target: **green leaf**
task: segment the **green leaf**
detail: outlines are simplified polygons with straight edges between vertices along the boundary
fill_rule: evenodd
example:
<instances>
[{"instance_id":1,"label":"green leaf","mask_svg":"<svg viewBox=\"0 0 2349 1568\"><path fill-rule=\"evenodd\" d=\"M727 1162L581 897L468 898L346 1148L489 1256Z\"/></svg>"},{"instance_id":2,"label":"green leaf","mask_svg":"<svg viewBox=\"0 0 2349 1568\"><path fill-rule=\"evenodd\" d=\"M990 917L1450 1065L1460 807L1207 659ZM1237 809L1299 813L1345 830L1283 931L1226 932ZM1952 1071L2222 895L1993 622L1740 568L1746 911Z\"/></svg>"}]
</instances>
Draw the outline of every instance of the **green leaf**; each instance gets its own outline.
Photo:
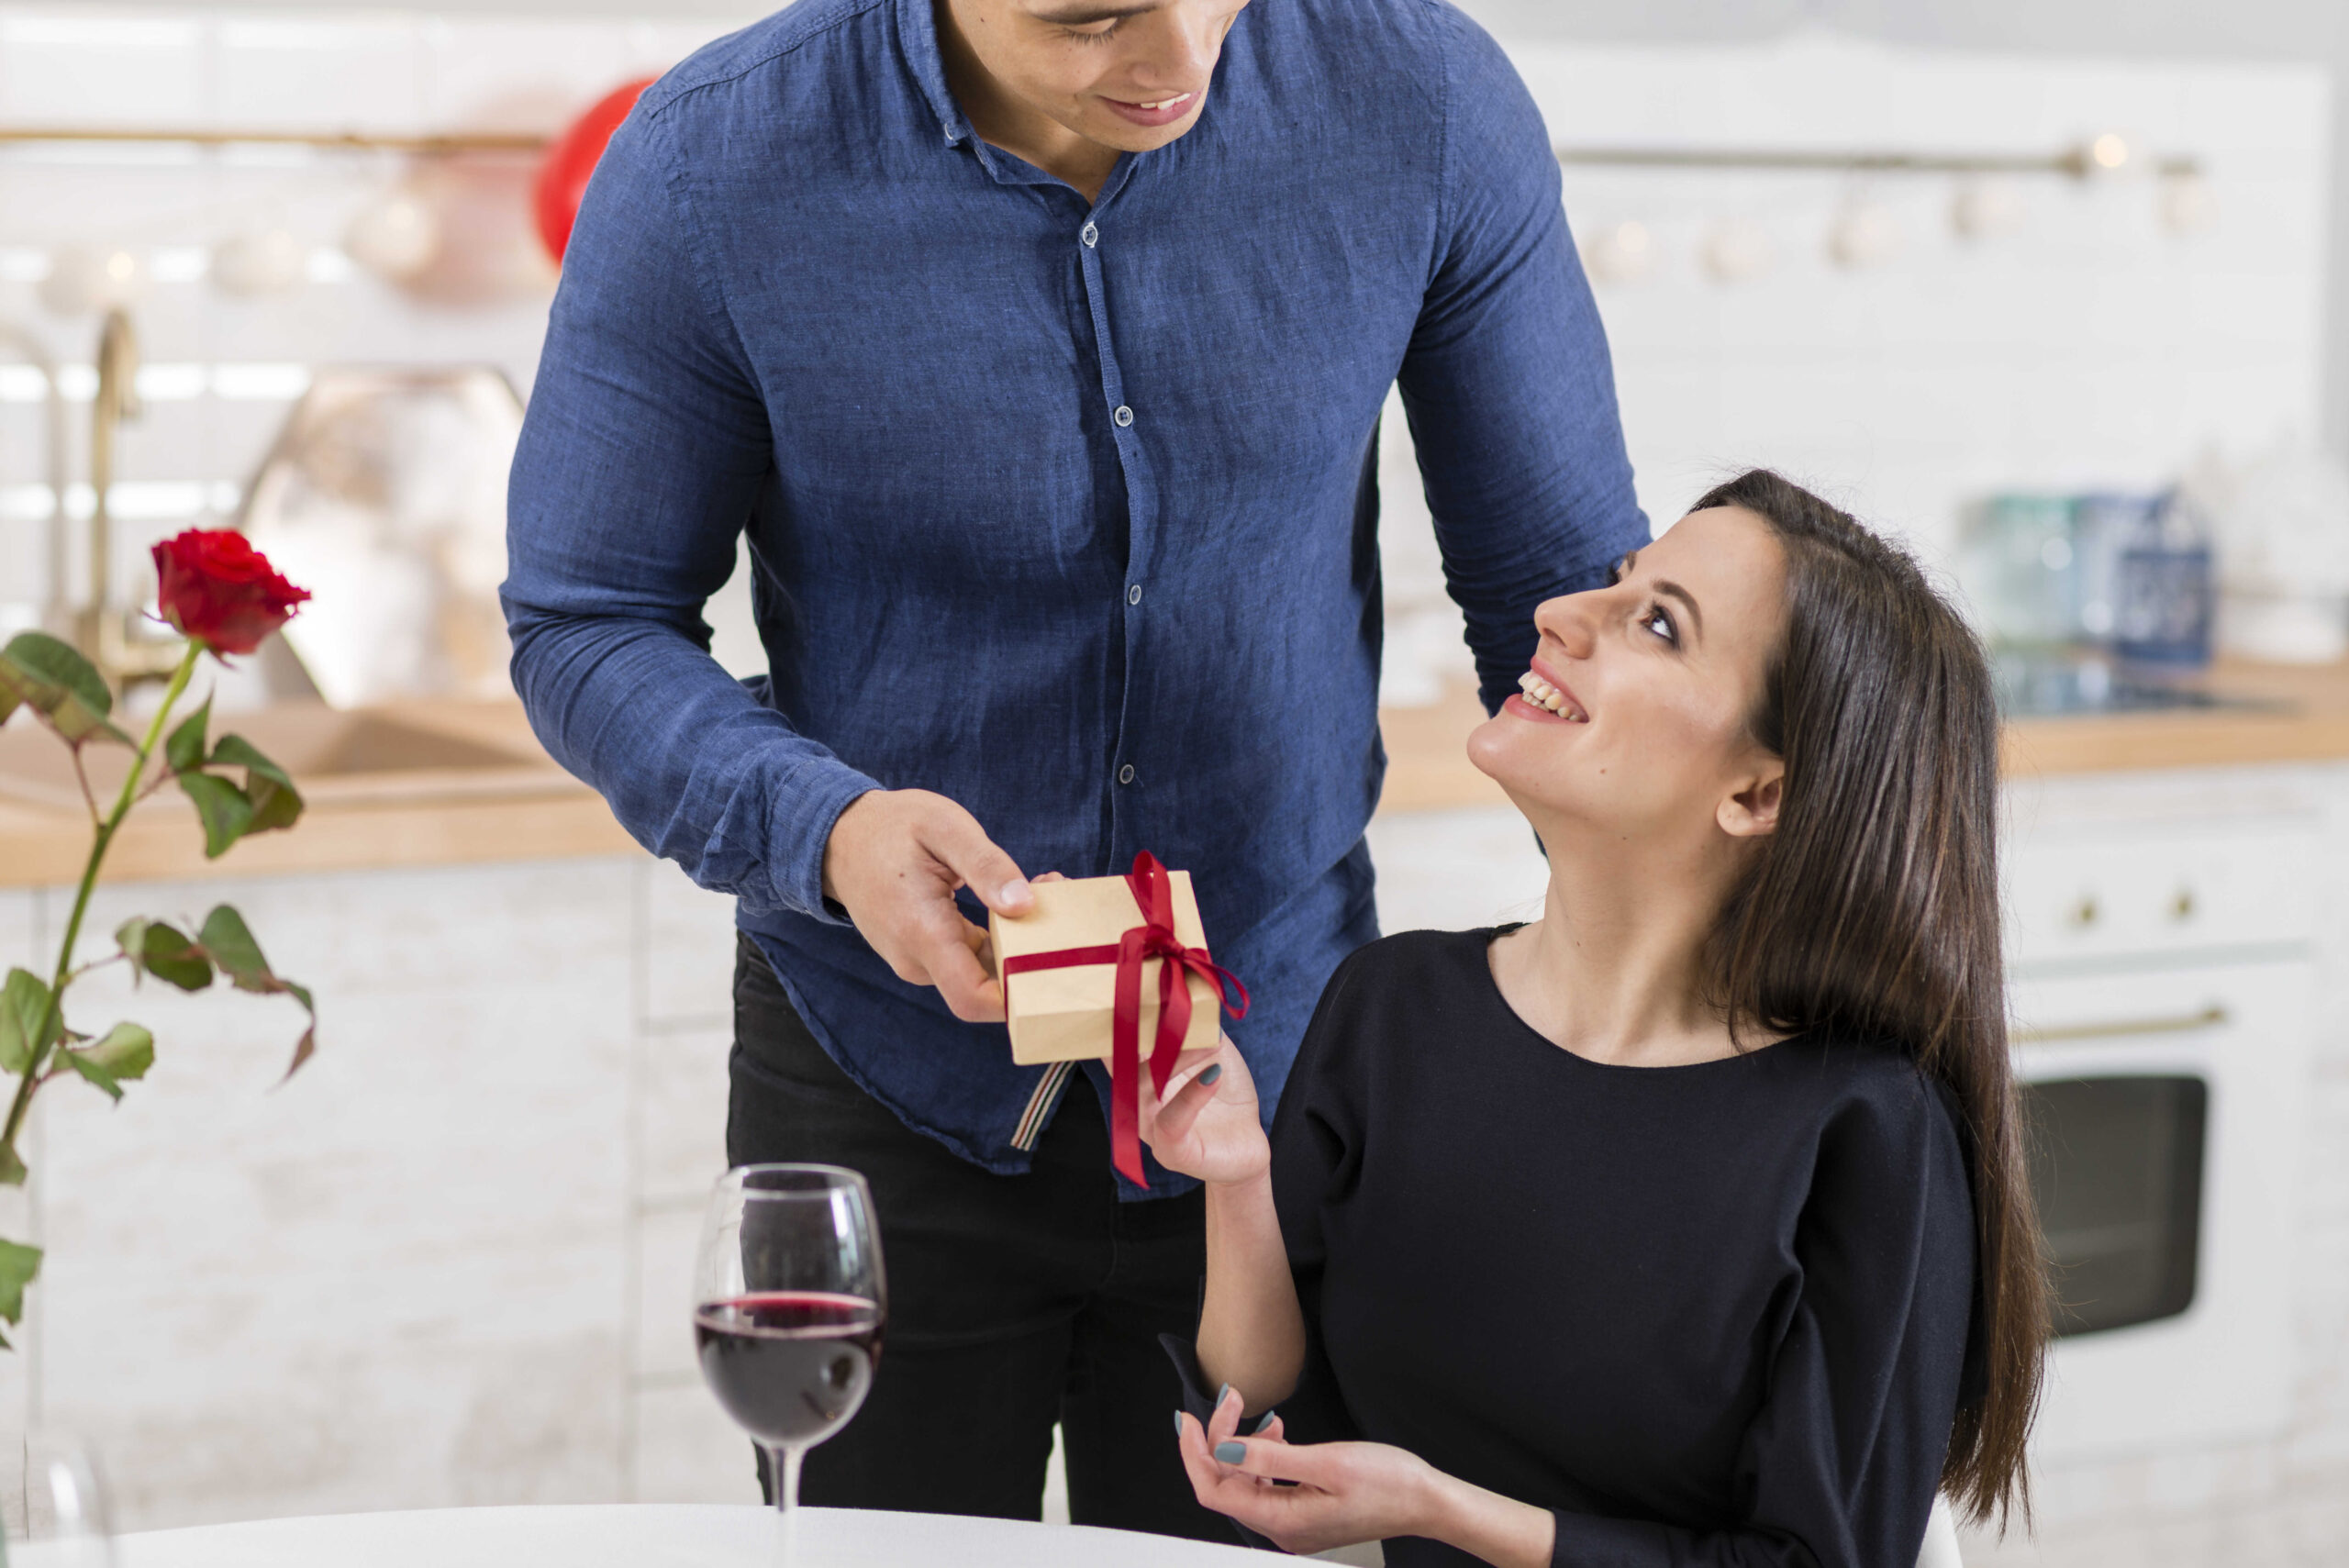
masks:
<instances>
[{"instance_id":1,"label":"green leaf","mask_svg":"<svg viewBox=\"0 0 2349 1568\"><path fill-rule=\"evenodd\" d=\"M285 1075L290 1078L315 1052L316 1010L313 995L305 986L274 975L240 915L231 906L216 906L206 917L200 932L200 944L221 972L228 975L237 988L257 994L284 994L295 998L310 1016L310 1023L300 1038Z\"/></svg>"},{"instance_id":2,"label":"green leaf","mask_svg":"<svg viewBox=\"0 0 2349 1568\"><path fill-rule=\"evenodd\" d=\"M240 736L232 733L222 737L209 760L214 766L239 766L246 769L246 795L252 812L246 833L290 828L299 817L305 805L289 774Z\"/></svg>"},{"instance_id":3,"label":"green leaf","mask_svg":"<svg viewBox=\"0 0 2349 1568\"><path fill-rule=\"evenodd\" d=\"M211 699L207 697L205 703L173 729L166 742L165 756L169 767L175 774L200 767L205 757Z\"/></svg>"},{"instance_id":4,"label":"green leaf","mask_svg":"<svg viewBox=\"0 0 2349 1568\"><path fill-rule=\"evenodd\" d=\"M132 745L130 739L108 721L113 699L97 670L70 645L43 632L28 631L18 634L0 652L0 687L8 690L17 701L33 706L68 743L78 745L94 736Z\"/></svg>"},{"instance_id":5,"label":"green leaf","mask_svg":"<svg viewBox=\"0 0 2349 1568\"><path fill-rule=\"evenodd\" d=\"M51 994L47 984L25 969L11 969L0 989L0 1069L12 1073L26 1073L38 1052L58 1038L59 1021L50 1016Z\"/></svg>"},{"instance_id":6,"label":"green leaf","mask_svg":"<svg viewBox=\"0 0 2349 1568\"><path fill-rule=\"evenodd\" d=\"M24 1292L38 1275L43 1255L40 1249L0 1240L0 1318L14 1325L21 1320Z\"/></svg>"},{"instance_id":7,"label":"green leaf","mask_svg":"<svg viewBox=\"0 0 2349 1568\"><path fill-rule=\"evenodd\" d=\"M12 1145L0 1148L0 1184L11 1186L23 1186L28 1176L28 1170Z\"/></svg>"},{"instance_id":8,"label":"green leaf","mask_svg":"<svg viewBox=\"0 0 2349 1568\"><path fill-rule=\"evenodd\" d=\"M128 921L117 931L117 942L138 973L152 975L184 991L197 992L212 984L213 968L204 951L170 924L139 918Z\"/></svg>"},{"instance_id":9,"label":"green leaf","mask_svg":"<svg viewBox=\"0 0 2349 1568\"><path fill-rule=\"evenodd\" d=\"M142 1078L154 1061L152 1033L137 1024L120 1023L93 1046L62 1052L63 1061L81 1075L118 1101L122 1096L120 1081Z\"/></svg>"},{"instance_id":10,"label":"green leaf","mask_svg":"<svg viewBox=\"0 0 2349 1568\"><path fill-rule=\"evenodd\" d=\"M188 772L178 774L179 786L195 803L205 829L206 859L217 859L250 828L253 816L253 806L241 790L226 779L200 772Z\"/></svg>"}]
</instances>

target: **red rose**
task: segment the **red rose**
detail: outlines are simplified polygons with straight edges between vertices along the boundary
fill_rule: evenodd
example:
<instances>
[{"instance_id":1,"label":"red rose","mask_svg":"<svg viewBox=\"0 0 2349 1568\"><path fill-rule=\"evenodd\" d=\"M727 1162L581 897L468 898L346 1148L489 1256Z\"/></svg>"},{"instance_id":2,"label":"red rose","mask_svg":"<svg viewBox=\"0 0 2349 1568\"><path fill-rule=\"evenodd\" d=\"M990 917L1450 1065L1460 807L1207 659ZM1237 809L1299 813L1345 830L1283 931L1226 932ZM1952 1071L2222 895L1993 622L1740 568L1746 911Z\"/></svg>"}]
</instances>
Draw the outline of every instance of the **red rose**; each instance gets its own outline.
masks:
<instances>
[{"instance_id":1,"label":"red rose","mask_svg":"<svg viewBox=\"0 0 2349 1568\"><path fill-rule=\"evenodd\" d=\"M215 654L246 654L284 624L310 594L284 579L239 532L228 529L190 529L152 547L161 615L186 636L203 641Z\"/></svg>"}]
</instances>

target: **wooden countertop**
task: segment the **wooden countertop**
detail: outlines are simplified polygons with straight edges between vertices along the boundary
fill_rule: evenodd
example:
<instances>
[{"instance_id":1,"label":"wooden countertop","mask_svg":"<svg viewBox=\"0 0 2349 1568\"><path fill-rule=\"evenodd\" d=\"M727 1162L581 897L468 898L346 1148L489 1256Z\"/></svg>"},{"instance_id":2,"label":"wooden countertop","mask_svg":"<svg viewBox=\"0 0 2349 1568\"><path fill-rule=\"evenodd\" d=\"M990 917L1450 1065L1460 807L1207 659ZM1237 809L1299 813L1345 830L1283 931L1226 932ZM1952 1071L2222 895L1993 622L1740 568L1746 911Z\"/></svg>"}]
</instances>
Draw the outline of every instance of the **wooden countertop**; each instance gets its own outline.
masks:
<instances>
[{"instance_id":1,"label":"wooden countertop","mask_svg":"<svg viewBox=\"0 0 2349 1568\"><path fill-rule=\"evenodd\" d=\"M300 734L329 731L351 717L323 709L216 716L213 732L240 731L294 772L308 803L304 818L290 831L255 834L207 862L192 806L176 789L166 789L135 807L108 856L103 879L109 883L297 873L387 867L471 863L638 852L599 796L549 760L530 732L518 701L418 702L369 710L377 730L340 747L341 771L308 774L301 760ZM70 885L78 881L89 847L89 822L76 796L62 796L50 777L29 788L22 780L27 762L65 754L57 740L21 717L0 736L0 886ZM382 767L376 751L416 740L416 754L447 765Z\"/></svg>"},{"instance_id":2,"label":"wooden countertop","mask_svg":"<svg viewBox=\"0 0 2349 1568\"><path fill-rule=\"evenodd\" d=\"M599 797L545 757L515 701L410 703L371 711L372 739L350 740L351 717L322 709L220 717L215 730L241 729L295 771L310 806L295 830L243 840L218 862L206 862L192 808L176 790L162 791L134 811L108 859L106 881L136 882L638 853ZM2293 667L2224 662L2200 683L2214 692L2276 706L2021 720L2007 726L2003 760L2009 776L2349 760L2349 665ZM28 784L37 763L63 750L22 717L0 735L0 886L69 885L78 878L88 840L86 814L51 779ZM1464 738L1485 717L1473 691L1462 684L1438 705L1382 712L1389 764L1381 811L1395 812L1506 804L1502 792L1465 760ZM304 738L334 730L344 740L317 751L320 772L308 776L297 759ZM385 748L412 742L440 765L381 767Z\"/></svg>"}]
</instances>

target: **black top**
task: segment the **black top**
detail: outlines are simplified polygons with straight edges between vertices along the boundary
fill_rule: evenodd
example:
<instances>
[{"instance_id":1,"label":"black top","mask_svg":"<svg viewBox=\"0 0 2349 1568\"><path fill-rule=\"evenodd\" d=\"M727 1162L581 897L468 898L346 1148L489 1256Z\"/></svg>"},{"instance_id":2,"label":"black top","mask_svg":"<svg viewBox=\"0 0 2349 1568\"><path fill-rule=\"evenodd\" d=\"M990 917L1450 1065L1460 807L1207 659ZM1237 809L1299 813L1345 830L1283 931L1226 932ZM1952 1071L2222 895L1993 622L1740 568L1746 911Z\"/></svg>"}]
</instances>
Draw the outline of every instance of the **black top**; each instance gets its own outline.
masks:
<instances>
[{"instance_id":1,"label":"black top","mask_svg":"<svg viewBox=\"0 0 2349 1568\"><path fill-rule=\"evenodd\" d=\"M1901 1050L1803 1036L1717 1062L1656 1069L1599 1064L1554 1046L1514 1015L1491 978L1486 951L1495 930L1398 934L1354 953L1328 984L1272 1128L1273 1188L1312 1345L1305 1381L1283 1414L1293 1442L1358 1437L1407 1448L1446 1473L1555 1512L1558 1568L1658 1568L1718 1563L1909 1568L1919 1552L1956 1408L1975 1299L1975 1241L1966 1157L1946 1099ZM1388 1543L1390 1568L1469 1562L1453 1549L1419 1539Z\"/></svg>"}]
</instances>

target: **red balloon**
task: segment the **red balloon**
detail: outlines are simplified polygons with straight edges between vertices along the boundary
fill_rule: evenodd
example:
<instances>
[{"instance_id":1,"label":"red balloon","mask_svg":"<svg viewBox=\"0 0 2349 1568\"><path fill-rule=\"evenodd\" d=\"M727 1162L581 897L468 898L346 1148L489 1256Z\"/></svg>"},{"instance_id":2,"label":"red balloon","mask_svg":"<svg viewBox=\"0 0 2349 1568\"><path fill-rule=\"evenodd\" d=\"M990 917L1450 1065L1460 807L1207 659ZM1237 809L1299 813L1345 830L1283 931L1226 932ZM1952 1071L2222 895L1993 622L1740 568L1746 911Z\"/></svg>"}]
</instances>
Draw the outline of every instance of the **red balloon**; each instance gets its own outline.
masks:
<instances>
[{"instance_id":1,"label":"red balloon","mask_svg":"<svg viewBox=\"0 0 2349 1568\"><path fill-rule=\"evenodd\" d=\"M609 140L653 78L629 83L602 98L573 123L551 146L535 179L533 203L537 229L552 260L561 262L590 178Z\"/></svg>"}]
</instances>

